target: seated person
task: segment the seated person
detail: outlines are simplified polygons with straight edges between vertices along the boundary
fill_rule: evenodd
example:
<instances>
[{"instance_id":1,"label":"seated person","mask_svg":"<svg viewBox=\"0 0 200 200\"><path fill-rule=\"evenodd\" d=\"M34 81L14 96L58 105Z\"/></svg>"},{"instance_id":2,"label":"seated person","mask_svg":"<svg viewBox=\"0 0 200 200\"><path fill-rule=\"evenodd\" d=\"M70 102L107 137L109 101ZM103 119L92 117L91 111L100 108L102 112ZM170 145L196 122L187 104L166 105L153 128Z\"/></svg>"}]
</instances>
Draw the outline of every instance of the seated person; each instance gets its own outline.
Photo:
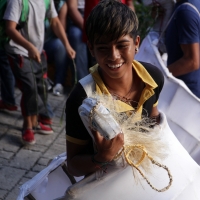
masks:
<instances>
[{"instance_id":1,"label":"seated person","mask_svg":"<svg viewBox=\"0 0 200 200\"><path fill-rule=\"evenodd\" d=\"M88 75L88 64L87 51L87 47L86 43L82 41L83 28L84 24L84 17L83 19L84 13L85 1L83 0L68 0L67 2L69 14L69 18L67 24L67 30L68 38L72 47L76 52L76 56L75 60L77 71L77 79L79 80L87 75Z\"/></svg>"},{"instance_id":2,"label":"seated person","mask_svg":"<svg viewBox=\"0 0 200 200\"><path fill-rule=\"evenodd\" d=\"M68 63L68 59L67 56L71 57L69 58L75 58L71 55L75 55L74 51L70 45L68 47L67 52L64 45L60 39L54 34L52 28L51 30L50 24L47 20L45 23L45 39L44 48L47 54L48 62L49 63L54 63L55 65L55 86L53 89L53 94L57 96L58 96L62 95L63 91L63 86L65 81ZM60 0L58 1L54 1L55 6L56 10L58 13L58 17L65 30L66 30L67 7L67 5L65 1Z\"/></svg>"},{"instance_id":3,"label":"seated person","mask_svg":"<svg viewBox=\"0 0 200 200\"><path fill-rule=\"evenodd\" d=\"M86 32L88 40L88 46L92 55L96 58L98 64L91 69L91 73L80 81L74 88L66 102L66 129L67 151L67 159L69 172L75 176L89 175L99 169L97 166L101 167L113 160L115 156L122 147L124 143L123 133L119 133L117 136L110 140L105 140L97 131L91 130L94 137L94 144L78 113L78 109L84 99L87 98L88 94L94 92L98 93L99 95L104 94L112 95L114 99L118 99L123 104L126 111L134 112L141 116L145 115L150 118L154 118L158 124L160 119L157 107L158 99L164 83L164 77L158 68L147 63L141 63L134 60L134 57L138 50L140 39L137 33L138 25L138 20L134 11L130 9L125 5L115 0L110 0L106 1L102 0L91 12L86 23Z\"/></svg>"}]
</instances>

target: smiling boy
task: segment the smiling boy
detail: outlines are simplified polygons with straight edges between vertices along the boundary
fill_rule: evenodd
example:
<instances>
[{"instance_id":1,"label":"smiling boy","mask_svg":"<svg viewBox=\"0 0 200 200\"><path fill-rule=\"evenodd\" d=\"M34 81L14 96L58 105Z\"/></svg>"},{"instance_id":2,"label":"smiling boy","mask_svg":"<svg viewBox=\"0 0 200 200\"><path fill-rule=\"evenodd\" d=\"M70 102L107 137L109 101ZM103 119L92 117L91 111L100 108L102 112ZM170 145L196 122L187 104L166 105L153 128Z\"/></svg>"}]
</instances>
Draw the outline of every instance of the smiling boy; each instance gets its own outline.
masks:
<instances>
[{"instance_id":1,"label":"smiling boy","mask_svg":"<svg viewBox=\"0 0 200 200\"><path fill-rule=\"evenodd\" d=\"M111 95L120 102L120 112L125 112L129 111L138 113L141 117L145 116L156 119L159 124L159 113L157 108L158 98L164 82L163 76L159 69L147 63L141 63L134 60L134 57L138 50L140 38L137 34L138 24L138 20L136 14L125 5L118 1L114 0L110 0L106 1L102 0L93 10L87 20L86 25L86 31L88 39L88 46L92 55L96 58L98 64L90 69L91 74L80 80L69 97L66 103L66 129L68 168L70 173L75 176L87 175L94 172L111 161L124 144L124 138L122 132L111 140L105 140L97 131L92 131L95 141L93 142L87 130L81 120L78 113L78 109L84 99L89 96L94 92L100 95L105 94ZM95 144L95 151L92 145Z\"/></svg>"}]
</instances>

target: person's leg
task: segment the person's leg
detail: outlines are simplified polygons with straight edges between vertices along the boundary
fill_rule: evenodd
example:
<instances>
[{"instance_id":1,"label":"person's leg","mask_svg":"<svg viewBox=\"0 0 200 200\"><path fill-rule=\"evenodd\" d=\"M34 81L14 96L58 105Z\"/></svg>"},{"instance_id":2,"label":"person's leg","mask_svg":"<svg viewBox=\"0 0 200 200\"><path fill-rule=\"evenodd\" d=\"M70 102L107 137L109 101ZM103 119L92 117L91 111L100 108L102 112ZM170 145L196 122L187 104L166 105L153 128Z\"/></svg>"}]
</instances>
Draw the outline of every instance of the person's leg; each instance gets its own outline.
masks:
<instances>
[{"instance_id":1,"label":"person's leg","mask_svg":"<svg viewBox=\"0 0 200 200\"><path fill-rule=\"evenodd\" d=\"M1 87L1 96L2 100L0 102L0 109L6 109L12 111L17 110L17 106L15 104L14 89L15 85L15 81L14 76L10 67L7 56L4 50L0 50L0 69Z\"/></svg>"},{"instance_id":2,"label":"person's leg","mask_svg":"<svg viewBox=\"0 0 200 200\"><path fill-rule=\"evenodd\" d=\"M77 79L79 80L85 76L89 73L88 70L88 63L87 50L87 46L82 40L82 30L76 26L69 20L68 27L68 38L70 43L72 47L76 52L76 56L75 60L77 71Z\"/></svg>"},{"instance_id":3,"label":"person's leg","mask_svg":"<svg viewBox=\"0 0 200 200\"><path fill-rule=\"evenodd\" d=\"M32 130L33 128L33 127L37 126L37 115L33 115L29 116L24 116L23 126L23 130L29 129Z\"/></svg>"},{"instance_id":4,"label":"person's leg","mask_svg":"<svg viewBox=\"0 0 200 200\"><path fill-rule=\"evenodd\" d=\"M52 119L54 115L53 111L48 101L46 103L46 107L44 108L42 100L39 95L38 98L38 111L39 109L38 121L44 124L51 125L52 123ZM53 41L50 40L49 42L45 43L44 48L46 49L45 53L46 51L47 58L49 63L53 63L54 61L54 49L52 45ZM42 81L46 82L45 83L45 85L47 84L47 80L46 79Z\"/></svg>"},{"instance_id":5,"label":"person's leg","mask_svg":"<svg viewBox=\"0 0 200 200\"><path fill-rule=\"evenodd\" d=\"M23 127L24 127L22 131L22 139L24 143L25 144L29 145L29 144L33 145L31 144L35 144L36 141L34 137L34 132L32 127L34 119L37 118L37 115L33 115L35 116L24 116ZM28 128L29 127L31 128Z\"/></svg>"},{"instance_id":6,"label":"person's leg","mask_svg":"<svg viewBox=\"0 0 200 200\"><path fill-rule=\"evenodd\" d=\"M60 39L56 38L54 38L45 43L44 48L46 52L48 60L48 62L53 62L55 66L55 88L54 87L53 92L55 95L59 95L62 93L63 87L65 81L67 68L68 66L68 62L67 53L65 48ZM56 88L58 88L58 93L56 93L55 89ZM60 92L59 90L60 87Z\"/></svg>"},{"instance_id":7,"label":"person's leg","mask_svg":"<svg viewBox=\"0 0 200 200\"><path fill-rule=\"evenodd\" d=\"M54 115L53 111L47 99L46 108L47 109L44 109L42 101L39 96L38 101L38 108L39 110L38 121L42 123L43 124L50 125L52 124L52 120Z\"/></svg>"},{"instance_id":8,"label":"person's leg","mask_svg":"<svg viewBox=\"0 0 200 200\"><path fill-rule=\"evenodd\" d=\"M53 133L53 130L49 127L43 126L43 123L44 119L49 119L48 122L50 123L44 123L47 124L51 124L51 119L53 116L53 112L48 101L47 79L47 62L45 53L44 51L41 55L41 63L35 63L34 68L36 70L35 72L35 76L37 84L37 88L38 94L37 99L39 114L39 130L37 126L37 132L44 134L49 134Z\"/></svg>"},{"instance_id":9,"label":"person's leg","mask_svg":"<svg viewBox=\"0 0 200 200\"><path fill-rule=\"evenodd\" d=\"M35 77L33 73L33 67L32 62L29 58L18 55L10 55L8 56L10 64L18 86L22 93L21 104L21 109L24 121L23 122L22 138L25 144L33 144L35 143L33 127L35 124L35 119L37 116L37 89L36 84Z\"/></svg>"}]
</instances>

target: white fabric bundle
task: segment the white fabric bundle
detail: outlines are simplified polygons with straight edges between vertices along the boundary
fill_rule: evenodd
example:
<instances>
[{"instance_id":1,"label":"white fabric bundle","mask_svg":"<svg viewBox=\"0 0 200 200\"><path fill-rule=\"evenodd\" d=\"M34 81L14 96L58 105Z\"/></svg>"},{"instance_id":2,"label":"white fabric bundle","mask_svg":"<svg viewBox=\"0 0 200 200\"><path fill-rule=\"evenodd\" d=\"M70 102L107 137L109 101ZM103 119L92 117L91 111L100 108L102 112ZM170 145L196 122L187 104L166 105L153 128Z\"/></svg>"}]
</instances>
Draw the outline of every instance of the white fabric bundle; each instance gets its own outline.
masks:
<instances>
[{"instance_id":1,"label":"white fabric bundle","mask_svg":"<svg viewBox=\"0 0 200 200\"><path fill-rule=\"evenodd\" d=\"M90 127L98 131L105 139L109 140L113 138L119 133L121 132L121 129L119 125L113 117L110 112L102 103L97 101L97 99L93 98L90 97L85 99L79 109L78 108L79 114L86 128ZM89 132L92 138L93 136L89 130Z\"/></svg>"}]
</instances>

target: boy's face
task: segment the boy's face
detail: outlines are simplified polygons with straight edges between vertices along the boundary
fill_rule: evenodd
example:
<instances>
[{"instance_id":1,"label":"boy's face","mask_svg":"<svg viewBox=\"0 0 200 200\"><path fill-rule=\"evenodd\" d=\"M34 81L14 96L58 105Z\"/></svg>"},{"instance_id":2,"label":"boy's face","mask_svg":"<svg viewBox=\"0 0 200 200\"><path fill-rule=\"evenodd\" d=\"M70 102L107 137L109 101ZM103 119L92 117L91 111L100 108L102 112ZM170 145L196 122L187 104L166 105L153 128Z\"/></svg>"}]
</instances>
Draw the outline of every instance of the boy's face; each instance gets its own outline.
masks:
<instances>
[{"instance_id":1,"label":"boy's face","mask_svg":"<svg viewBox=\"0 0 200 200\"><path fill-rule=\"evenodd\" d=\"M88 44L91 54L95 57L97 62L99 65L104 76L115 79L123 77L126 73L130 73L130 69L132 68L132 62L134 58L135 54L135 48L139 46L139 43L140 39L138 35L135 41L128 35L124 35L126 36L121 36L117 41L113 41L108 43L105 43L102 38L102 40L96 44L93 45L93 47L89 44Z\"/></svg>"}]
</instances>

